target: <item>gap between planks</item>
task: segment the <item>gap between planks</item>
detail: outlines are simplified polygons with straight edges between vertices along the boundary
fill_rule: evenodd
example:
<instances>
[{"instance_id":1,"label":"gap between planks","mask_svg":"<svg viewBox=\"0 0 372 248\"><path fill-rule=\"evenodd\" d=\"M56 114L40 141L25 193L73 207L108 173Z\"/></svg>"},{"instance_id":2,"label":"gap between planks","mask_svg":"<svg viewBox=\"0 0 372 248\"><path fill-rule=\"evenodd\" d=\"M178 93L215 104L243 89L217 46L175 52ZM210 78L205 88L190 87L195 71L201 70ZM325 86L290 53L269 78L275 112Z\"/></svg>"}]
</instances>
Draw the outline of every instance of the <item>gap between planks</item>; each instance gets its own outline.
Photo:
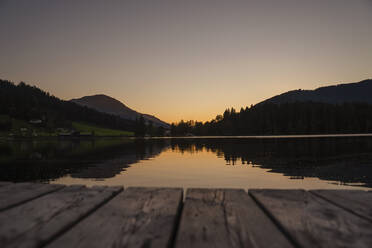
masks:
<instances>
[{"instance_id":1,"label":"gap between planks","mask_svg":"<svg viewBox=\"0 0 372 248\"><path fill-rule=\"evenodd\" d=\"M294 237L293 233L283 226L277 216L272 213L272 209L268 208L257 199L254 194L254 190L243 191L244 190L226 189L191 189L181 190L187 193L181 195L181 199L178 206L176 213L173 217L174 218L173 227L170 232L169 235L168 247L186 247L177 241L182 238L180 235L184 235L183 221L187 221L187 217L183 216L185 212L189 201L188 195L201 190L207 192L216 192L218 191L223 192L223 201L217 204L225 204L225 192L240 192L241 197L243 196L242 191L246 196L246 201L253 201L255 205L271 223L282 235L291 244L287 244L281 247L302 247L301 243ZM352 215L362 219L368 219L368 212L365 211L365 205L364 208L359 207L357 211L349 208L350 206L341 203L336 198L332 199L329 195L332 191L326 190L321 192L317 191L303 191L306 193L327 202L335 207L348 212ZM65 235L67 233L74 230L76 226L90 218L124 192L118 192L117 194L103 202L90 211L82 217L64 228L49 239L42 245L53 245L54 241ZM10 209L48 195L49 194L59 191L63 188L69 188L62 186L57 186L56 190L40 194L30 198L16 202L17 203L4 208L6 209ZM245 242L250 242L249 240L242 242L241 234L239 231L234 234L233 240L237 240L236 247L243 247ZM9 186L9 184L3 185L0 182L0 192ZM288 193L295 192L294 190L283 190ZM214 193L217 200L220 193ZM234 202L239 202L236 197L233 197ZM226 215L226 210L223 210L222 214ZM171 189L169 188L155 188L158 189ZM371 196L372 192L368 192L369 196ZM341 190L338 193L346 191ZM260 248L265 246L256 246ZM262 190L266 192L270 190ZM363 202L359 204L363 206ZM17 184L23 187L22 184ZM141 187L142 189L146 189L147 188ZM235 225L232 230L237 226ZM237 206L233 206L235 209ZM125 190L132 188L130 187Z\"/></svg>"}]
</instances>

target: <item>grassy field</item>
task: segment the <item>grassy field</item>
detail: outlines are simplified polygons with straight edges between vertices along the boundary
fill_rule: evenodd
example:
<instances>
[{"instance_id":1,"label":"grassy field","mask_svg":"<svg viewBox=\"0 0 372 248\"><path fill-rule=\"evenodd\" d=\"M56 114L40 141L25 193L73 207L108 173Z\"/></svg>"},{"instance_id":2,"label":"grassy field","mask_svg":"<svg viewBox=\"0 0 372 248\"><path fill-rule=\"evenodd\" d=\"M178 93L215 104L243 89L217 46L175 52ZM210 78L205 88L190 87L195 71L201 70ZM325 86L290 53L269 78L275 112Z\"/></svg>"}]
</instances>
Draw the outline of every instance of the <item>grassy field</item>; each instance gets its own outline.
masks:
<instances>
[{"instance_id":1,"label":"grassy field","mask_svg":"<svg viewBox=\"0 0 372 248\"><path fill-rule=\"evenodd\" d=\"M39 136L43 137L50 136L57 136L57 133L52 131L52 132L47 130L47 129L40 127L36 127L28 123L27 121L11 118L12 125L11 130L7 131L0 131L0 136L6 137L10 135L11 134L18 136L32 136L32 133L36 133L38 137ZM9 119L9 117L4 115L0 115L0 121L1 121L5 119ZM22 133L21 129L27 129L27 131L23 132Z\"/></svg>"},{"instance_id":2,"label":"grassy field","mask_svg":"<svg viewBox=\"0 0 372 248\"><path fill-rule=\"evenodd\" d=\"M118 130L111 129L98 127L90 124L81 123L77 122L73 122L72 125L73 128L78 131L82 134L91 134L93 131L95 136L134 136L134 134L133 132Z\"/></svg>"},{"instance_id":3,"label":"grassy field","mask_svg":"<svg viewBox=\"0 0 372 248\"><path fill-rule=\"evenodd\" d=\"M58 131L53 129L47 129L42 127L38 127L30 124L26 121L11 118L12 125L11 130L7 131L0 131L0 137L8 137L11 135L15 136L30 137L58 137ZM93 131L95 136L134 136L134 133L132 132L99 127L91 124L82 123L78 122L72 122L72 128L78 131L82 134L87 134L91 135ZM0 121L8 120L10 119L8 116L0 115ZM21 131L21 129L26 130L28 131Z\"/></svg>"}]
</instances>

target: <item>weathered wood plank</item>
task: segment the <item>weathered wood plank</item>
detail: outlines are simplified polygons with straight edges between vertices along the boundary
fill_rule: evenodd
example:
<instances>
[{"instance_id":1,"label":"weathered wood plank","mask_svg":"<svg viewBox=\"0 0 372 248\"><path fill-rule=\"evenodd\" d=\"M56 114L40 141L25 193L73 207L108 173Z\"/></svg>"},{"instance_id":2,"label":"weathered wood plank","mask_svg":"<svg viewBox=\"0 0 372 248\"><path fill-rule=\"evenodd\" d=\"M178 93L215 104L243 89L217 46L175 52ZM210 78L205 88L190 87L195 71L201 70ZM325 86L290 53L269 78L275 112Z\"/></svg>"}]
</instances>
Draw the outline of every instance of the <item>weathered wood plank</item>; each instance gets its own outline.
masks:
<instances>
[{"instance_id":1,"label":"weathered wood plank","mask_svg":"<svg viewBox=\"0 0 372 248\"><path fill-rule=\"evenodd\" d=\"M0 182L0 187L5 186L12 184L13 183L7 182Z\"/></svg>"},{"instance_id":2,"label":"weathered wood plank","mask_svg":"<svg viewBox=\"0 0 372 248\"><path fill-rule=\"evenodd\" d=\"M183 189L151 188L129 188L117 196L93 214L81 222L49 245L48 247L129 247L133 248L138 247L167 247L172 237L182 200Z\"/></svg>"},{"instance_id":3,"label":"weathered wood plank","mask_svg":"<svg viewBox=\"0 0 372 248\"><path fill-rule=\"evenodd\" d=\"M13 207L41 196L55 191L65 187L61 185L46 184L24 183L14 183L16 184L11 184L1 187L0 188L0 211Z\"/></svg>"},{"instance_id":4,"label":"weathered wood plank","mask_svg":"<svg viewBox=\"0 0 372 248\"><path fill-rule=\"evenodd\" d=\"M38 247L44 244L66 229L70 227L94 210L106 201L112 198L117 193L123 189L119 187L100 187L86 188L83 186L71 186L55 192L41 197L33 201L28 202L0 213L0 239L1 247Z\"/></svg>"},{"instance_id":5,"label":"weathered wood plank","mask_svg":"<svg viewBox=\"0 0 372 248\"><path fill-rule=\"evenodd\" d=\"M199 189L191 189L187 191L186 199L183 210L176 243L176 248L189 247L253 247L257 248L262 247L293 247L286 238L274 224L248 195L244 190Z\"/></svg>"},{"instance_id":6,"label":"weathered wood plank","mask_svg":"<svg viewBox=\"0 0 372 248\"><path fill-rule=\"evenodd\" d=\"M249 190L249 193L265 208L293 240L297 244L302 247L325 247L329 248L338 247L371 247L372 241L372 223L362 219L330 203L323 199L303 190Z\"/></svg>"},{"instance_id":7,"label":"weathered wood plank","mask_svg":"<svg viewBox=\"0 0 372 248\"><path fill-rule=\"evenodd\" d=\"M372 221L372 192L368 191L354 190L313 190L309 192L311 192L330 201L334 204L347 210L363 218L370 219L368 220Z\"/></svg>"}]
</instances>

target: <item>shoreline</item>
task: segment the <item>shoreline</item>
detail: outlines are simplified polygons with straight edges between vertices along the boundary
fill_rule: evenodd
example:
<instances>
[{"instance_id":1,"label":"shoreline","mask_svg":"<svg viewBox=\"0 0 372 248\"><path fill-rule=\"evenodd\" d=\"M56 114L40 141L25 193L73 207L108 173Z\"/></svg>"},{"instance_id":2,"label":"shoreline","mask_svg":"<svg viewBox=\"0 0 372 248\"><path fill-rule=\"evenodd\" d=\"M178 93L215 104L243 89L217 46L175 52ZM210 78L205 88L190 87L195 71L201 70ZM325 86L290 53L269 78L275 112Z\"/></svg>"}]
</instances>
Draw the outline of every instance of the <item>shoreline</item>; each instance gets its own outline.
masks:
<instances>
[{"instance_id":1,"label":"shoreline","mask_svg":"<svg viewBox=\"0 0 372 248\"><path fill-rule=\"evenodd\" d=\"M302 134L296 135L253 135L219 136L175 136L153 137L146 137L124 136L83 136L69 137L49 136L27 137L12 137L0 136L0 141L26 140L80 140L106 139L136 139L140 140L161 139L288 139L315 138L337 138L360 137L372 137L372 133L358 133L354 134L314 134L306 135Z\"/></svg>"}]
</instances>

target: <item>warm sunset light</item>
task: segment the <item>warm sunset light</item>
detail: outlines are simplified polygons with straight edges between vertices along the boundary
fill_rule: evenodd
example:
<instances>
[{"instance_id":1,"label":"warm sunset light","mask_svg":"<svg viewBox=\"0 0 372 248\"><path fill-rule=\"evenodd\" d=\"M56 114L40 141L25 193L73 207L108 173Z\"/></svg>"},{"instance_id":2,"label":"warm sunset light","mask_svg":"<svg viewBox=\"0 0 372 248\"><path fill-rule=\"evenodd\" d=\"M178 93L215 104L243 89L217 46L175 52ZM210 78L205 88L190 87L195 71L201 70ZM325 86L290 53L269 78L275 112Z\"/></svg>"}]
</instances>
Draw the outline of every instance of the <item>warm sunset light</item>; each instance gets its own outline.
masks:
<instances>
[{"instance_id":1,"label":"warm sunset light","mask_svg":"<svg viewBox=\"0 0 372 248\"><path fill-rule=\"evenodd\" d=\"M108 248L254 248L367 248L372 242L372 0L0 0L0 222L0 248Z\"/></svg>"},{"instance_id":2,"label":"warm sunset light","mask_svg":"<svg viewBox=\"0 0 372 248\"><path fill-rule=\"evenodd\" d=\"M37 86L65 100L89 95L104 94L114 97L139 112L152 114L167 122L193 119L205 121L213 118L229 107L239 109L292 89L313 89L321 86L346 82L355 82L372 77L372 2L367 0L309 1L284 0L280 1L207 0L199 1L159 0L65 1L18 0L14 1L0 1L0 29L3 35L0 42L0 78L11 80L15 82L24 81Z\"/></svg>"}]
</instances>

